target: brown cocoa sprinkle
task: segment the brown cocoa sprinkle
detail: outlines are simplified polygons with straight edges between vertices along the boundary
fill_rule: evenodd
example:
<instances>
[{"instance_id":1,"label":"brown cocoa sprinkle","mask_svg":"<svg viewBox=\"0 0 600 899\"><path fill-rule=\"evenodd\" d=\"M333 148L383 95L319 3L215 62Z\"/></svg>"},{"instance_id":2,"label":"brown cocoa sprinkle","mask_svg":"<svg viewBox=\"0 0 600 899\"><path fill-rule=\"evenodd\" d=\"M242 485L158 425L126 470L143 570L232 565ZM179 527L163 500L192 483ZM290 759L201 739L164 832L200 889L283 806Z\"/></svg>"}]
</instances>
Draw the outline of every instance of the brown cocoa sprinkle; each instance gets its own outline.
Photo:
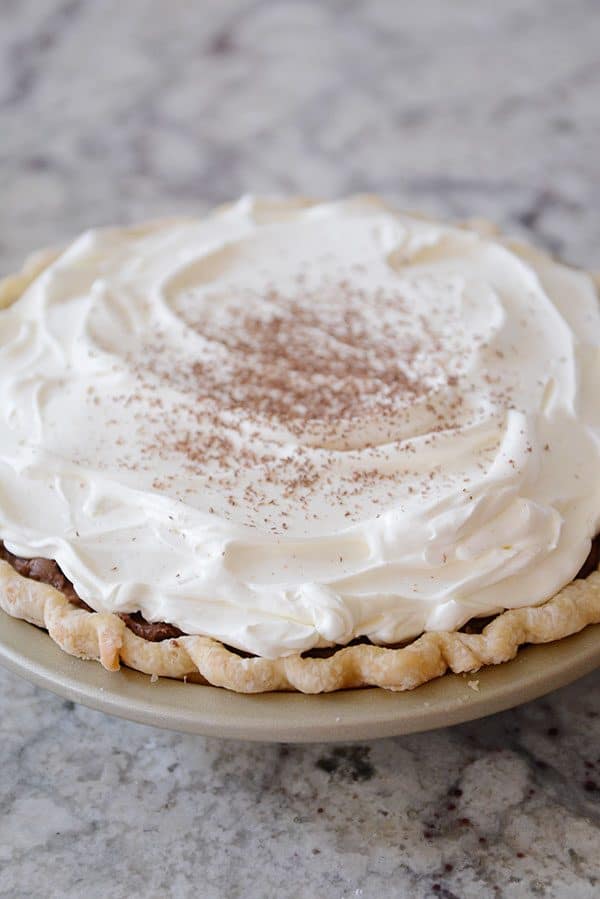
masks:
<instances>
[{"instance_id":1,"label":"brown cocoa sprinkle","mask_svg":"<svg viewBox=\"0 0 600 899\"><path fill-rule=\"evenodd\" d=\"M208 286L200 302L194 291L175 293L172 309L182 324L183 343L155 327L145 344L131 351L125 359L136 380L133 391L114 395L114 408L125 409L136 430L134 452L129 451L116 417L106 423L114 446L119 447L118 466L127 471L147 472L153 488L187 502L200 495L209 513L281 536L312 533L323 508L336 509L349 525L362 515L365 499L381 508L419 498L430 501L444 475L438 468L415 478L421 445L435 446L440 435L477 422L487 407L479 404L482 385L467 377L473 348L488 349L481 335L468 335L452 301L432 308L426 317L399 283L367 287L364 265L351 266L335 275L319 273L320 259L292 271L289 290L279 289L263 271L263 289L236 288L230 299ZM513 389L509 376L497 377L492 372L486 375L488 400L504 408L510 406ZM421 407L425 438L411 435L414 405ZM476 460L482 471L489 463L488 448ZM405 471L397 470L400 451L407 462ZM321 502L317 513L311 501L316 495ZM92 409L96 396L91 387L89 403Z\"/></svg>"}]
</instances>

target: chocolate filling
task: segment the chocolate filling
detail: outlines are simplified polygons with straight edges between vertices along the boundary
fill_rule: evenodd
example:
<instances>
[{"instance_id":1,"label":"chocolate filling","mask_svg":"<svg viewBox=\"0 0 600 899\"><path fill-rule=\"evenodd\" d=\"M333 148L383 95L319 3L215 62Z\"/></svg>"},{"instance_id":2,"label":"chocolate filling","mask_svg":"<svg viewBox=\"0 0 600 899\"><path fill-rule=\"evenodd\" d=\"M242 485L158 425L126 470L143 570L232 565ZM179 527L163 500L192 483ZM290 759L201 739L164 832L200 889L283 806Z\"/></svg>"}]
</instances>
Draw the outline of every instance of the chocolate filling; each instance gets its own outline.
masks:
<instances>
[{"instance_id":1,"label":"chocolate filling","mask_svg":"<svg viewBox=\"0 0 600 899\"><path fill-rule=\"evenodd\" d=\"M159 642L181 636L183 636L183 632L174 625L164 622L147 622L139 611L131 614L125 613L119 613L119 617L123 620L129 629L137 635L152 642Z\"/></svg>"},{"instance_id":2,"label":"chocolate filling","mask_svg":"<svg viewBox=\"0 0 600 899\"><path fill-rule=\"evenodd\" d=\"M19 557L9 552L0 539L0 559L6 561L21 575L50 585L62 592L73 605L91 612L94 611L77 594L72 584L54 561L41 558L28 559ZM117 613L129 629L138 636L151 642L159 642L176 637L183 636L183 632L173 625L165 622L147 622L139 611L132 613ZM600 534L592 542L590 553L576 577L583 580L600 566ZM469 633L480 633L491 618L472 619L462 630ZM325 657L335 652L335 647L311 650L302 655L313 657ZM371 642L365 637L353 639L352 644ZM246 656L249 654L239 652L240 655Z\"/></svg>"},{"instance_id":3,"label":"chocolate filling","mask_svg":"<svg viewBox=\"0 0 600 899\"><path fill-rule=\"evenodd\" d=\"M63 573L55 561L40 558L26 559L14 555L7 550L2 541L0 541L0 558L9 563L21 575L50 585L62 592L73 605L91 612L94 610L78 596L72 584ZM176 637L182 636L183 632L175 626L165 622L152 623L145 620L139 611L134 613L117 613L129 629L137 635L151 642L158 642Z\"/></svg>"},{"instance_id":4,"label":"chocolate filling","mask_svg":"<svg viewBox=\"0 0 600 899\"><path fill-rule=\"evenodd\" d=\"M581 569L577 575L577 579L585 579L597 569L600 567L600 533L592 542L591 549L589 554Z\"/></svg>"}]
</instances>

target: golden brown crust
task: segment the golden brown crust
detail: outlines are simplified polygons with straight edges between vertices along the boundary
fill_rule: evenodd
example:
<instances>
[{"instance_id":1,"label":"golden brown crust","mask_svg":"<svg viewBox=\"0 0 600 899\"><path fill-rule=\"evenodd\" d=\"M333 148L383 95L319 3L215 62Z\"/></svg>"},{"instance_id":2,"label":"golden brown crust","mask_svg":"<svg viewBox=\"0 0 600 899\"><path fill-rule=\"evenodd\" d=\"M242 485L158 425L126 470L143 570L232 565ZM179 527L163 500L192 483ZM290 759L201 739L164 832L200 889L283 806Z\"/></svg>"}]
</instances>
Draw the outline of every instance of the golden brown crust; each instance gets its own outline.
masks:
<instances>
[{"instance_id":1,"label":"golden brown crust","mask_svg":"<svg viewBox=\"0 0 600 899\"><path fill-rule=\"evenodd\" d=\"M479 635L456 632L429 632L404 648L386 648L363 644L341 648L327 658L304 657L298 654L274 660L255 657L244 658L213 639L197 636L185 636L156 643L149 642L133 634L114 613L94 613L75 608L63 594L50 586L21 576L7 563L0 560L0 607L9 614L45 628L54 641L67 653L81 658L98 660L107 670L116 671L122 664L151 675L190 679L244 693L295 690L306 693L318 693L367 686L378 686L395 691L412 689L450 670L455 673L474 672L486 665L500 664L514 657L522 644L551 642L577 632L589 624L600 623L600 569L586 579L574 581L541 606L510 610L498 615Z\"/></svg>"}]
</instances>

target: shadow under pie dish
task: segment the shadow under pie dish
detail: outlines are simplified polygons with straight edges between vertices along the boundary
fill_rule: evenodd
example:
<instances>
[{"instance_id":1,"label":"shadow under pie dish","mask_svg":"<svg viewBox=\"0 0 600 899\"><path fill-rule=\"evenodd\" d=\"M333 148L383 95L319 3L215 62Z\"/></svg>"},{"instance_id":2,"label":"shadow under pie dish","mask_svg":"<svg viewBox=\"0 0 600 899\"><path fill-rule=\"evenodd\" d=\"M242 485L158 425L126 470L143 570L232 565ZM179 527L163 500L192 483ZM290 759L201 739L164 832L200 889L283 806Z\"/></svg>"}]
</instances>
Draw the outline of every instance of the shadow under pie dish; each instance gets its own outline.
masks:
<instances>
[{"instance_id":1,"label":"shadow under pie dish","mask_svg":"<svg viewBox=\"0 0 600 899\"><path fill-rule=\"evenodd\" d=\"M295 689L310 693L370 685L408 690L447 671L472 671L513 658L520 645L558 639L600 620L600 576L591 543L600 525L600 423L594 389L599 382L600 315L592 278L487 230L445 225L393 211L372 197L332 203L244 199L207 217L88 232L63 251L39 256L0 293L0 605L9 613L43 627L65 651L115 669L122 663L157 676L186 677L244 692Z\"/></svg>"}]
</instances>

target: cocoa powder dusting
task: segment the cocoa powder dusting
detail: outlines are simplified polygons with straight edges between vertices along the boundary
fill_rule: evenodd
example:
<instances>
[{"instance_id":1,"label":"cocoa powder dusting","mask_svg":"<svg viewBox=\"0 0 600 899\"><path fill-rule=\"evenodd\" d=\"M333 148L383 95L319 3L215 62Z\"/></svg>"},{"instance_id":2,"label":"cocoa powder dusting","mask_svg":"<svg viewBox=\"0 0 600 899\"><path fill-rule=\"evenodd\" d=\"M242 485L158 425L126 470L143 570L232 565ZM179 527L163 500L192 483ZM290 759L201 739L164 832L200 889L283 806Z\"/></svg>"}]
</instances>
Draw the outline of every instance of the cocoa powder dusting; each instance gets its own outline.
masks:
<instances>
[{"instance_id":1,"label":"cocoa powder dusting","mask_svg":"<svg viewBox=\"0 0 600 899\"><path fill-rule=\"evenodd\" d=\"M436 324L415 313L399 289L363 289L347 277L322 280L318 287L309 287L308 273L299 271L292 294L267 285L261 295L244 287L229 298L209 294L198 303L197 297L177 296L171 301L183 327L185 346L171 343L167 334L155 329L150 340L125 358L138 386L131 395L114 395L113 403L126 409L137 426L136 457L128 456L126 445L118 464L126 470L161 471L150 481L153 488L190 501L196 482L221 516L281 536L288 530L285 515L304 516L307 535L315 514L309 498L317 493L329 508L337 507L350 519L361 514L361 500L398 502L405 492L406 473L390 462L389 446L409 456L417 451L410 439L414 406L422 408L429 445L435 442L437 434L465 424L465 397L470 391L462 376L472 345L465 349L464 328L452 304L433 309ZM348 473L335 454L360 454L360 470ZM419 489L425 499L433 490L427 476Z\"/></svg>"}]
</instances>

